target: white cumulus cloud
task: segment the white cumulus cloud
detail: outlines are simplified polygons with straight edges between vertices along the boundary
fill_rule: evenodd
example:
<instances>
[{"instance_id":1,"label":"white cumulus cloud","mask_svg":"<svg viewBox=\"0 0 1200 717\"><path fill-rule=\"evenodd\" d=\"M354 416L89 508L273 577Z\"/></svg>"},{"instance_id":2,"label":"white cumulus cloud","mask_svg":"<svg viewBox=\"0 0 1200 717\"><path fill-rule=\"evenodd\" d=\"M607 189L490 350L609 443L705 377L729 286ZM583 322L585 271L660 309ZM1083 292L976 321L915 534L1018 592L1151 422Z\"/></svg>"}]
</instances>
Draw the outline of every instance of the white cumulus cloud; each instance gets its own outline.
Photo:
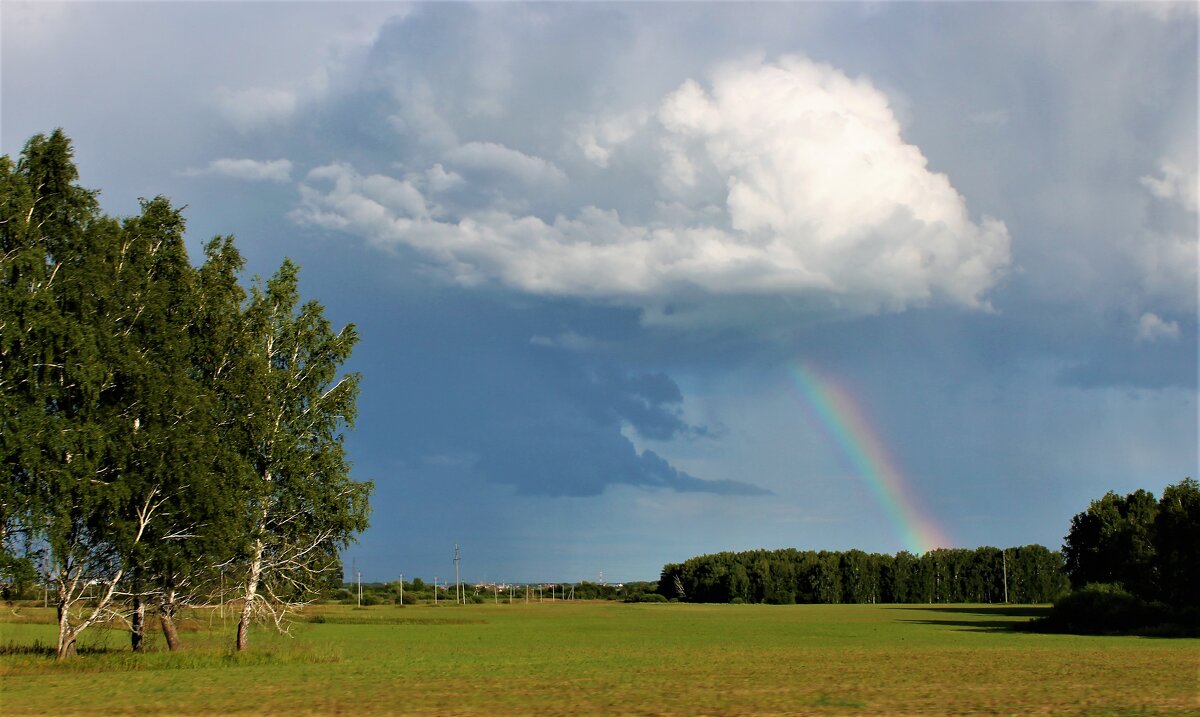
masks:
<instances>
[{"instance_id":1,"label":"white cumulus cloud","mask_svg":"<svg viewBox=\"0 0 1200 717\"><path fill-rule=\"evenodd\" d=\"M221 158L210 162L206 168L200 169L188 169L183 173L188 176L217 175L247 181L268 181L280 183L290 181L290 174L293 166L292 162L286 159L263 161L248 159Z\"/></svg>"},{"instance_id":2,"label":"white cumulus cloud","mask_svg":"<svg viewBox=\"0 0 1200 717\"><path fill-rule=\"evenodd\" d=\"M464 184L464 179L458 174L454 172L446 170L441 164L437 164L425 171L425 182L430 191L435 192L442 192L457 188Z\"/></svg>"},{"instance_id":3,"label":"white cumulus cloud","mask_svg":"<svg viewBox=\"0 0 1200 717\"><path fill-rule=\"evenodd\" d=\"M1160 164L1161 176L1144 176L1140 178L1141 184L1145 187L1157 198L1176 202L1189 211L1197 212L1200 201L1200 185L1195 171L1188 171L1168 160L1162 160Z\"/></svg>"},{"instance_id":4,"label":"white cumulus cloud","mask_svg":"<svg viewBox=\"0 0 1200 717\"><path fill-rule=\"evenodd\" d=\"M650 113L643 111L633 111L609 117L593 118L584 122L574 134L574 141L588 160L603 168L608 166L612 153L616 147L626 142L647 123Z\"/></svg>"},{"instance_id":5,"label":"white cumulus cloud","mask_svg":"<svg viewBox=\"0 0 1200 717\"><path fill-rule=\"evenodd\" d=\"M1181 310L1195 307L1197 283L1200 278L1200 239L1195 232L1195 217L1200 199L1196 172L1164 159L1160 164L1161 176L1142 176L1139 181L1156 199L1182 207L1189 214L1185 224L1174 226L1164 230L1144 230L1135 243L1134 257L1141 271L1143 287L1152 298L1165 300L1172 306Z\"/></svg>"},{"instance_id":6,"label":"white cumulus cloud","mask_svg":"<svg viewBox=\"0 0 1200 717\"><path fill-rule=\"evenodd\" d=\"M560 185L568 181L565 173L552 163L539 157L529 155L497 143L485 142L468 142L450 150L445 154L448 161L462 168L505 173L529 185Z\"/></svg>"},{"instance_id":7,"label":"white cumulus cloud","mask_svg":"<svg viewBox=\"0 0 1200 717\"><path fill-rule=\"evenodd\" d=\"M1139 321L1136 337L1139 342L1151 342L1161 340L1177 340L1180 335L1180 328L1177 322L1164 320L1154 313L1147 312L1142 315Z\"/></svg>"},{"instance_id":8,"label":"white cumulus cloud","mask_svg":"<svg viewBox=\"0 0 1200 717\"><path fill-rule=\"evenodd\" d=\"M980 307L1011 261L1006 225L985 215L977 224L946 176L930 170L919 148L905 142L886 96L865 79L854 79L831 67L792 56L775 62L719 68L708 87L689 80L660 101L653 112L632 111L582 125L575 135L587 159L604 168L615 150L640 133L642 146L658 148L658 155L645 158L659 175L658 213L628 222L620 210L586 205L551 218L516 214L494 203L447 218L430 209L418 186L409 181L360 174L341 164L310 173L293 219L360 235L379 245L407 245L429 256L456 280L468 284L495 281L529 293L602 298L653 308L674 296L795 296L820 299L851 313L896 310L938 302ZM521 180L531 191L568 180L556 164L495 142L471 142L445 150L444 159L459 170L488 170ZM435 192L447 172L436 164L424 185ZM486 197L486 177L471 182ZM382 192L386 183L404 186L404 191Z\"/></svg>"},{"instance_id":9,"label":"white cumulus cloud","mask_svg":"<svg viewBox=\"0 0 1200 717\"><path fill-rule=\"evenodd\" d=\"M217 108L227 121L240 131L247 132L283 122L291 118L299 104L299 96L294 90L279 88L258 88L238 89L220 88L216 94Z\"/></svg>"},{"instance_id":10,"label":"white cumulus cloud","mask_svg":"<svg viewBox=\"0 0 1200 717\"><path fill-rule=\"evenodd\" d=\"M304 183L300 184L301 204L289 215L295 221L358 234L378 243L388 244L415 222L429 221L432 211L420 190L410 180L400 180L380 174L362 176L345 164L331 164L315 168L309 172Z\"/></svg>"},{"instance_id":11,"label":"white cumulus cloud","mask_svg":"<svg viewBox=\"0 0 1200 717\"><path fill-rule=\"evenodd\" d=\"M968 216L965 203L944 174L932 172L920 150L902 139L899 125L886 96L865 79L849 77L837 69L798 57L785 57L777 63L729 66L715 72L710 89L690 80L663 102L658 113L674 156L666 167L665 184L683 191L698 184L699 174L715 172L727 188L726 207L739 245L763 250L775 264L827 278L833 290L876 293L898 305L922 303L939 294L966 305L977 305L1009 264L1009 237L1004 224L987 216L977 225Z\"/></svg>"}]
</instances>

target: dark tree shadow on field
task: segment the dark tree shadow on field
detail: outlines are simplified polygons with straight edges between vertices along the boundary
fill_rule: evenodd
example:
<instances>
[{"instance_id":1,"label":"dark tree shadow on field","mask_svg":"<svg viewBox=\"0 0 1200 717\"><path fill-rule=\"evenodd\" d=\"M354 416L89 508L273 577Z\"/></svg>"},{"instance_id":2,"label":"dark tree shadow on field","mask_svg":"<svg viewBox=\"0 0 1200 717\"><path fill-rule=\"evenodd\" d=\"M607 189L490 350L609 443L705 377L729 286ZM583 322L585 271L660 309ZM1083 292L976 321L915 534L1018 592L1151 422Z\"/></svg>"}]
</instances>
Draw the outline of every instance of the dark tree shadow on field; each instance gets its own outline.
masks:
<instances>
[{"instance_id":1,"label":"dark tree shadow on field","mask_svg":"<svg viewBox=\"0 0 1200 717\"><path fill-rule=\"evenodd\" d=\"M885 609L892 610L919 610L927 612L935 612L955 614L966 614L986 616L1021 617L1043 617L1049 614L1051 607L1036 605L998 605L994 606L982 605L960 606L948 605L914 604L890 606Z\"/></svg>"},{"instance_id":2,"label":"dark tree shadow on field","mask_svg":"<svg viewBox=\"0 0 1200 717\"><path fill-rule=\"evenodd\" d=\"M963 620L942 620L933 619L929 620L902 620L901 622L917 624L953 627L966 631L985 632L1028 632L1027 622L1011 621Z\"/></svg>"},{"instance_id":3,"label":"dark tree shadow on field","mask_svg":"<svg viewBox=\"0 0 1200 717\"><path fill-rule=\"evenodd\" d=\"M919 610L923 612L956 615L976 615L985 617L1030 618L1025 620L952 619L906 619L899 622L949 627L965 631L986 632L1016 632L1023 633L1119 636L1157 639L1200 638L1200 626L1167 623L1117 629L1072 629L1054 625L1046 619L1052 612L1052 606L970 606L924 605L902 606L897 605L885 609L902 610Z\"/></svg>"},{"instance_id":4,"label":"dark tree shadow on field","mask_svg":"<svg viewBox=\"0 0 1200 717\"><path fill-rule=\"evenodd\" d=\"M1033 619L1043 617L1049 614L1051 608L1047 606L1015 605L980 606L920 605L902 606L897 605L886 609L899 610L918 610L925 613L937 613L955 615L972 615L997 618L1030 618L1025 620L949 619L908 619L901 622L958 628L962 630L982 632L1030 632Z\"/></svg>"}]
</instances>

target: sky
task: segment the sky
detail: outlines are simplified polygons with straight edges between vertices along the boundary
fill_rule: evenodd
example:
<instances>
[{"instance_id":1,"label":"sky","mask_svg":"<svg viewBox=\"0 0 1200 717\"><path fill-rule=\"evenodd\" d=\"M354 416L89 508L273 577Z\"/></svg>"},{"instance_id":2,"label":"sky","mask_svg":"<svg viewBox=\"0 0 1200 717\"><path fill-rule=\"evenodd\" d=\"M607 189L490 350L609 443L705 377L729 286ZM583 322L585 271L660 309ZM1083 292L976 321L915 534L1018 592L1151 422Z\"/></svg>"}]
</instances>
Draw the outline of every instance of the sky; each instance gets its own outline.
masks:
<instances>
[{"instance_id":1,"label":"sky","mask_svg":"<svg viewBox=\"0 0 1200 717\"><path fill-rule=\"evenodd\" d=\"M103 209L120 217L138 212L138 198L162 194L184 207L192 256L212 236L234 234L252 275L269 276L287 256L301 265L301 289L339 326L353 322L363 337L346 369L363 375L357 423L345 439L356 479L375 481L371 526L342 558L367 581L452 579L456 543L465 581L655 580L664 564L711 552L771 548L921 552L938 547L1060 545L1073 516L1107 491L1153 490L1197 474L1198 19L1195 3L566 3L4 3L0 6L0 152L15 157L30 136L62 127L73 140L83 186L99 189Z\"/></svg>"}]
</instances>

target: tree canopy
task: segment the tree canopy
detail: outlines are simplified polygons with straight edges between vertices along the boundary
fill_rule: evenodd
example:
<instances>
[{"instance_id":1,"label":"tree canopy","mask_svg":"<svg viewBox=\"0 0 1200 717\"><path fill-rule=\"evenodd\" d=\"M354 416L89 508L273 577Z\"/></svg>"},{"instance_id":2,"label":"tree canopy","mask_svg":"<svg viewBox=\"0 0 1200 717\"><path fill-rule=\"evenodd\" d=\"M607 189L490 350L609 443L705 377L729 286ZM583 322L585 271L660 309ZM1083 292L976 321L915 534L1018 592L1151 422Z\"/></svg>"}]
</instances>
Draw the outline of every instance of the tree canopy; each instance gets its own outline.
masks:
<instances>
[{"instance_id":1,"label":"tree canopy","mask_svg":"<svg viewBox=\"0 0 1200 717\"><path fill-rule=\"evenodd\" d=\"M1123 496L1110 492L1091 502L1087 509L1074 517L1064 543L1067 572L1076 588L1091 584L1115 584L1143 600L1161 601L1177 608L1200 606L1200 483L1190 477L1166 487L1159 499L1144 489Z\"/></svg>"},{"instance_id":2,"label":"tree canopy","mask_svg":"<svg viewBox=\"0 0 1200 717\"><path fill-rule=\"evenodd\" d=\"M58 655L69 656L81 631L109 616L129 617L137 649L146 604L156 604L170 647L176 646L172 617L178 602L211 597L220 572L237 571L238 595L246 605L237 645L244 648L246 623L258 612L280 619L339 566L336 552L367 525L371 484L352 480L341 436L353 423L359 380L340 371L358 338L352 325L334 331L317 301L300 302L298 267L287 259L272 278L243 289L239 278L244 263L230 236L209 242L202 266L193 266L187 254L183 213L162 196L142 201L139 215L121 219L101 213L96 192L79 186L71 142L61 130L31 138L17 161L0 157L0 459L6 478L0 488L0 582L27 581L38 566L54 584L59 617ZM83 590L98 586L99 596L81 613Z\"/></svg>"},{"instance_id":3,"label":"tree canopy","mask_svg":"<svg viewBox=\"0 0 1200 717\"><path fill-rule=\"evenodd\" d=\"M940 549L917 556L907 552L890 555L853 550L841 552L786 549L720 553L696 557L664 567L657 588L665 597L697 602L810 603L944 603L967 602L992 603L1009 602L1030 603L1051 601L1067 590L1061 555L1038 544L1014 548Z\"/></svg>"}]
</instances>

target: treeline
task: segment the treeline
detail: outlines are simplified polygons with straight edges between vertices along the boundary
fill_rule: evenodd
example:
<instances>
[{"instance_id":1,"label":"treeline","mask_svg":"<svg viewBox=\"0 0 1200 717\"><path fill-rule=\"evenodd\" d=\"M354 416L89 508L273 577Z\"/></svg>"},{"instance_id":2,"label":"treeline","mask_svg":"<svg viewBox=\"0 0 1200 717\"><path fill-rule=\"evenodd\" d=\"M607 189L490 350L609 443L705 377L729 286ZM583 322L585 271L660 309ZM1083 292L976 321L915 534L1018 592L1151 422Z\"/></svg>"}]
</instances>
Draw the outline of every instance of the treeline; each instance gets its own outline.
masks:
<instances>
[{"instance_id":1,"label":"treeline","mask_svg":"<svg viewBox=\"0 0 1200 717\"><path fill-rule=\"evenodd\" d=\"M720 553L692 558L681 563L664 565L658 584L658 592L669 599L715 603L738 602L780 604L807 603L997 603L1001 602L1034 603L1050 602L1068 590L1061 554L1036 544L1015 548L939 549L917 556L907 552L890 555L853 550L840 552L787 549Z\"/></svg>"},{"instance_id":2,"label":"treeline","mask_svg":"<svg viewBox=\"0 0 1200 717\"><path fill-rule=\"evenodd\" d=\"M31 138L18 159L0 158L0 492L0 586L17 591L37 579L50 581L58 614L58 657L73 655L79 634L94 624L117 621L130 625L132 648L141 649L148 616L156 613L170 648L179 645L172 617L181 605L240 600L237 648L246 647L248 626L257 616L281 622L291 607L316 595L333 574L340 583L339 548L366 527L371 484L351 481L341 433L354 419L359 377L340 373L357 339L352 325L335 332L317 302L300 303L297 266L286 260L274 277L246 288L239 279L244 262L231 237L218 237L205 245L202 265L193 266L186 250L182 212L162 197L142 201L139 215L120 219L100 212L96 192L79 187L69 139L60 131Z\"/></svg>"}]
</instances>

